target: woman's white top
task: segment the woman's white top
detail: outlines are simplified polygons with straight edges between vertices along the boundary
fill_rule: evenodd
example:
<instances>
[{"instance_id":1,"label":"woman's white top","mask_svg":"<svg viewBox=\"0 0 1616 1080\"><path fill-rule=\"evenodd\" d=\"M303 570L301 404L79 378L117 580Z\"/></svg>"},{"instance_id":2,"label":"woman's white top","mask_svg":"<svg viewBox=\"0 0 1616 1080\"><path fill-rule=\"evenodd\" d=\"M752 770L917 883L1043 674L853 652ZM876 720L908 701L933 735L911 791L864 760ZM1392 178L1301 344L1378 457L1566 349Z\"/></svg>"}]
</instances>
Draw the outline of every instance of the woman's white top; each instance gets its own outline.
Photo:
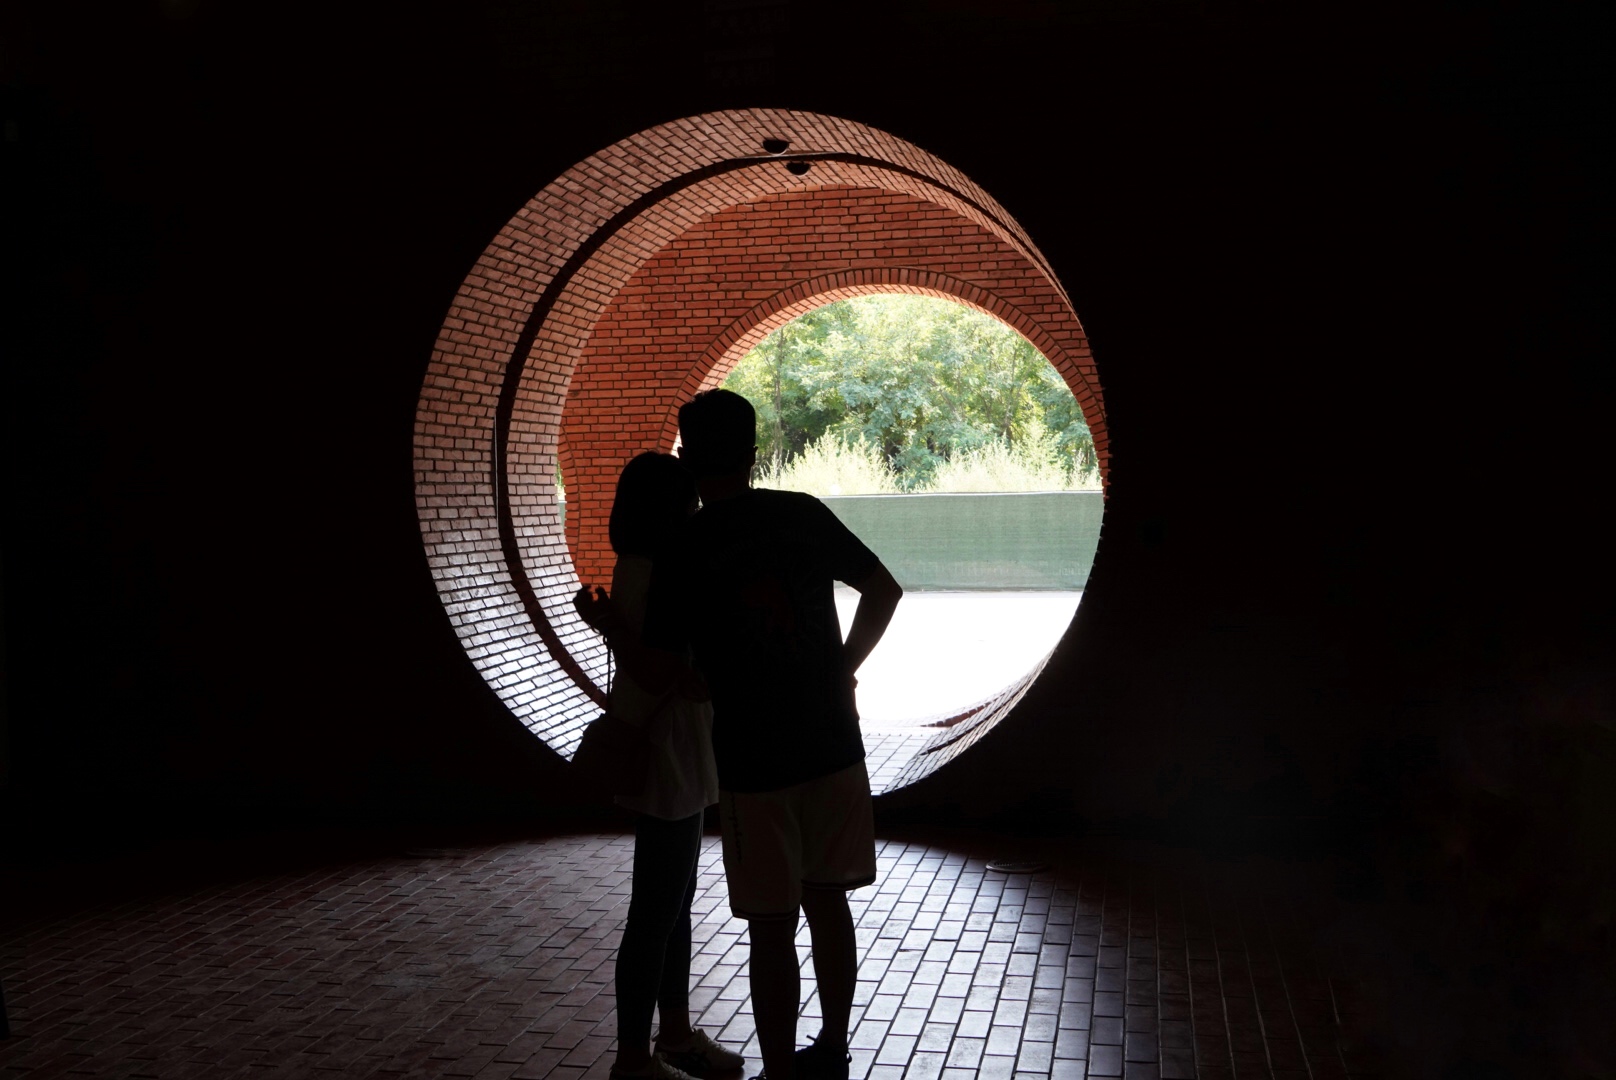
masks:
<instances>
[{"instance_id":1,"label":"woman's white top","mask_svg":"<svg viewBox=\"0 0 1616 1080\"><path fill-rule=\"evenodd\" d=\"M718 785L711 738L712 712L710 702L694 702L674 692L664 697L648 693L618 667L610 693L610 708L615 715L646 730L652 746L647 785L639 795L616 797L617 805L667 821L687 818L718 801ZM640 556L621 556L615 564L610 593L615 611L638 635L643 629L652 561Z\"/></svg>"}]
</instances>

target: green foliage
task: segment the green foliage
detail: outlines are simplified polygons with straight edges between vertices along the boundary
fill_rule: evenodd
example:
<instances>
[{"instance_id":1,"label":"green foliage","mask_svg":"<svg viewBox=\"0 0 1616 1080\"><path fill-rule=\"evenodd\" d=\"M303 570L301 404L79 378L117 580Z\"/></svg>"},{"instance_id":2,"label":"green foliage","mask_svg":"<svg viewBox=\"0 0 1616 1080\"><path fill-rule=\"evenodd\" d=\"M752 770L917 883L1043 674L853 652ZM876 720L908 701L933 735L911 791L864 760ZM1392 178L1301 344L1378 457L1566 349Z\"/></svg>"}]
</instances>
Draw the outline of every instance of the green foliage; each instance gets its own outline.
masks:
<instances>
[{"instance_id":1,"label":"green foliage","mask_svg":"<svg viewBox=\"0 0 1616 1080\"><path fill-rule=\"evenodd\" d=\"M757 409L759 422L759 462L777 466L802 453L845 415L846 407L827 377L840 365L840 350L851 335L836 332L852 313L839 305L829 305L798 319L769 335L739 363L722 385L750 400Z\"/></svg>"},{"instance_id":2,"label":"green foliage","mask_svg":"<svg viewBox=\"0 0 1616 1080\"><path fill-rule=\"evenodd\" d=\"M924 296L880 295L843 300L812 311L770 335L740 362L723 385L749 398L759 411L759 460L777 478L812 447L821 447L815 469L835 469L822 445L830 434L844 447L866 446L878 451L902 491L930 491L941 470L967 468L953 460L997 445L1009 452L1033 441L1042 464L1031 467L1033 449L1022 450L1017 475L1038 490L1056 475L1085 474L1095 462L1092 442L1074 398L1057 372L1023 337L997 319L956 303ZM986 456L969 467L985 478Z\"/></svg>"},{"instance_id":3,"label":"green foliage","mask_svg":"<svg viewBox=\"0 0 1616 1080\"><path fill-rule=\"evenodd\" d=\"M837 431L827 431L801 454L778 466L762 463L754 475L755 486L800 491L820 496L912 493L916 494L1088 490L1100 489L1097 471L1076 469L1059 446L1057 435L1034 426L1026 437L1014 444L998 439L958 452L943 461L924 484L902 487L899 476L876 447L858 437L848 443Z\"/></svg>"}]
</instances>

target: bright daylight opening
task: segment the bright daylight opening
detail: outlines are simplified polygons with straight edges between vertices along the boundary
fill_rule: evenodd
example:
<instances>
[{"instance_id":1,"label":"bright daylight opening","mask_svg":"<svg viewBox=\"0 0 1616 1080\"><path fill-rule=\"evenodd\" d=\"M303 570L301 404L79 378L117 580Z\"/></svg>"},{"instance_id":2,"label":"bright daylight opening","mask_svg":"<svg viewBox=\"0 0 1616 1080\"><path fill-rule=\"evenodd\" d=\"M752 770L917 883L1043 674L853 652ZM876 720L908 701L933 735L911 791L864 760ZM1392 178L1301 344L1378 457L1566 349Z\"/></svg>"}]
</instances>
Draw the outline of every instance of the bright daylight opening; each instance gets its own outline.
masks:
<instances>
[{"instance_id":1,"label":"bright daylight opening","mask_svg":"<svg viewBox=\"0 0 1616 1080\"><path fill-rule=\"evenodd\" d=\"M760 415L757 485L806 491L819 497L881 557L907 591L892 626L859 674L859 706L867 728L945 725L971 716L977 706L1024 676L1055 646L1076 612L1095 552L1102 502L1094 445L1074 395L1048 360L1010 326L974 308L932 296L882 294L842 300L813 310L771 334L741 360L722 384L752 401ZM844 632L850 623L857 593L840 588L837 602Z\"/></svg>"}]
</instances>

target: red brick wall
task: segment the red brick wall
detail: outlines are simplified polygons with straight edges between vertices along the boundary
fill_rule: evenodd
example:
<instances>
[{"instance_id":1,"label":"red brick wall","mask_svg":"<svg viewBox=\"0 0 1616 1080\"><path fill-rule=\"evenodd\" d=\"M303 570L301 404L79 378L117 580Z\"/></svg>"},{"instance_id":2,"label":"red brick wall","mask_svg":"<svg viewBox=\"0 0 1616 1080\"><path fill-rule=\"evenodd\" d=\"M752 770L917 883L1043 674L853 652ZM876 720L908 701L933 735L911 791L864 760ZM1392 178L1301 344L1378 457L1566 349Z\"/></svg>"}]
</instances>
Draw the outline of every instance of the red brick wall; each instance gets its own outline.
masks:
<instances>
[{"instance_id":1,"label":"red brick wall","mask_svg":"<svg viewBox=\"0 0 1616 1080\"><path fill-rule=\"evenodd\" d=\"M849 120L784 110L744 110L685 118L632 136L569 169L519 210L472 267L445 316L418 404L415 434L417 504L426 556L451 622L470 659L513 714L560 753L569 755L602 696L607 652L569 607L578 580L560 522L553 483L563 429L582 560L592 577L599 569L601 517L619 466L639 448L671 446L676 404L718 376L768 331L822 302L860 291L916 290L973 302L1017 327L1062 370L1083 404L1104 471L1107 461L1104 409L1079 324L1056 278L1023 230L969 178L904 140ZM788 139L786 161L765 153L763 141Z\"/></svg>"},{"instance_id":2,"label":"red brick wall","mask_svg":"<svg viewBox=\"0 0 1616 1080\"><path fill-rule=\"evenodd\" d=\"M761 336L808 309L860 292L920 292L957 299L997 315L1032 340L1060 371L1088 412L1098 446L1104 447L1104 418L1098 409L1092 365L1082 327L1041 269L1002 239L954 211L910 195L836 187L779 194L718 212L689 230L643 265L602 314L580 355L561 420L560 460L568 487L567 542L582 581L609 580L612 557L605 528L617 473L634 453L672 447L677 406L700 388L716 384Z\"/></svg>"}]
</instances>

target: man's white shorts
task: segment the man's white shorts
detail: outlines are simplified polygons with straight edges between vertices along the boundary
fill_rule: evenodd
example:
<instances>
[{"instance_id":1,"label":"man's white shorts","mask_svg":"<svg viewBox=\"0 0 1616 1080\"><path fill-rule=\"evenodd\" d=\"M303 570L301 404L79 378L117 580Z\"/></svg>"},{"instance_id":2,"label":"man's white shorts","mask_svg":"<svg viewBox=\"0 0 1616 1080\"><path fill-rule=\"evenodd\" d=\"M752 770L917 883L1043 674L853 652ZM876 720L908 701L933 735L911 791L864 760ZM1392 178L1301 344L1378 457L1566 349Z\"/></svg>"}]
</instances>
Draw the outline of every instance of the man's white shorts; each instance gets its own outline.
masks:
<instances>
[{"instance_id":1,"label":"man's white shorts","mask_svg":"<svg viewBox=\"0 0 1616 1080\"><path fill-rule=\"evenodd\" d=\"M804 888L850 890L873 883L876 876L872 803L866 766L862 760L841 771L780 790L760 793L719 792L723 855L732 911L740 919L795 918Z\"/></svg>"}]
</instances>

